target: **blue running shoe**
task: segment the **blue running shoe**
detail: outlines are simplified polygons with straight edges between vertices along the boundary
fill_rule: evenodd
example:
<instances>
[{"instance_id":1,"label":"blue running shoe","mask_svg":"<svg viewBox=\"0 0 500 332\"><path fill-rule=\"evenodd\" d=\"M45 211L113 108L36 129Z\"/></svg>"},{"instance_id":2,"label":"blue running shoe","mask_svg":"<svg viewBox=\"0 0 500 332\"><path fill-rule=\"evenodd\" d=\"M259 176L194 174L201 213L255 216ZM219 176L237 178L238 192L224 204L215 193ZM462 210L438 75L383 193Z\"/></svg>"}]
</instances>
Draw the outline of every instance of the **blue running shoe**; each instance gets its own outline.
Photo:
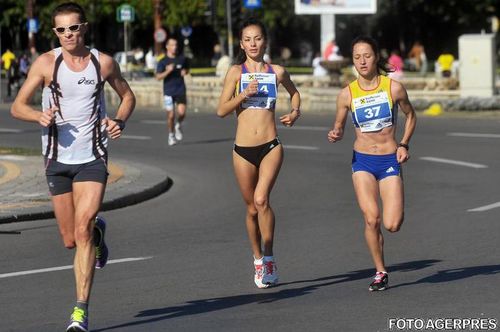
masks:
<instances>
[{"instance_id":1,"label":"blue running shoe","mask_svg":"<svg viewBox=\"0 0 500 332\"><path fill-rule=\"evenodd\" d=\"M73 312L70 319L70 323L66 330L66 332L88 332L88 319L86 314L85 311L77 307L74 307Z\"/></svg>"},{"instance_id":2,"label":"blue running shoe","mask_svg":"<svg viewBox=\"0 0 500 332\"><path fill-rule=\"evenodd\" d=\"M95 247L96 255L96 263L95 267L98 269L102 269L106 265L108 258L108 249L105 243L105 238L104 240L105 235L106 225L104 218L97 216L96 218L94 231L99 239L99 243L95 243L96 249Z\"/></svg>"}]
</instances>

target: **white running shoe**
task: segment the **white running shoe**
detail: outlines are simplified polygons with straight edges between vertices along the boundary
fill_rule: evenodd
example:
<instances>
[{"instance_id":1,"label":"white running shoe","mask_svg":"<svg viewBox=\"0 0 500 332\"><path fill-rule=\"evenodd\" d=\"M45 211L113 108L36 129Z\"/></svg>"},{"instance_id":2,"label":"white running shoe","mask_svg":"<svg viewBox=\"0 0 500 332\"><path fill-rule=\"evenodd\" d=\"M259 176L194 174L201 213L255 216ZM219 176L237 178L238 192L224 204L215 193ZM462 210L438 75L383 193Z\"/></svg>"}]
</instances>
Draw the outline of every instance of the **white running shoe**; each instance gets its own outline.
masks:
<instances>
[{"instance_id":1,"label":"white running shoe","mask_svg":"<svg viewBox=\"0 0 500 332\"><path fill-rule=\"evenodd\" d=\"M168 141L168 145L171 146L176 145L177 143L177 141L174 135L173 134L169 134Z\"/></svg>"},{"instance_id":2,"label":"white running shoe","mask_svg":"<svg viewBox=\"0 0 500 332\"><path fill-rule=\"evenodd\" d=\"M273 258L272 260L265 260L263 261L264 269L264 274L262 278L262 283L268 286L272 286L277 284L278 280L277 267L275 262Z\"/></svg>"},{"instance_id":3,"label":"white running shoe","mask_svg":"<svg viewBox=\"0 0 500 332\"><path fill-rule=\"evenodd\" d=\"M254 264L255 270L254 281L257 287L260 288L266 288L269 286L262 282L263 277L265 268L262 259L256 260L258 259L254 259Z\"/></svg>"},{"instance_id":4,"label":"white running shoe","mask_svg":"<svg viewBox=\"0 0 500 332\"><path fill-rule=\"evenodd\" d=\"M181 141L183 139L183 135L180 123L176 123L175 126L175 138L177 141Z\"/></svg>"}]
</instances>

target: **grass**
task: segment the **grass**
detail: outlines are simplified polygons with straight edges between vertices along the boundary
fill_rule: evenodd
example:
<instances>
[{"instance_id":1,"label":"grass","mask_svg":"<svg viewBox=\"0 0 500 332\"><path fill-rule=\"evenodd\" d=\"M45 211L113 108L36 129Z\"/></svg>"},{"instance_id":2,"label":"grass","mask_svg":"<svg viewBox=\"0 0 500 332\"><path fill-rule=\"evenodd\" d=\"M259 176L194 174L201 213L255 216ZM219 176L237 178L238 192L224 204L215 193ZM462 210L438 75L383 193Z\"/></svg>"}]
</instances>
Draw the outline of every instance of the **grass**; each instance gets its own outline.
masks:
<instances>
[{"instance_id":1,"label":"grass","mask_svg":"<svg viewBox=\"0 0 500 332\"><path fill-rule=\"evenodd\" d=\"M39 149L29 148L9 147L0 146L0 155L15 155L32 156L36 156L41 154L41 152Z\"/></svg>"}]
</instances>

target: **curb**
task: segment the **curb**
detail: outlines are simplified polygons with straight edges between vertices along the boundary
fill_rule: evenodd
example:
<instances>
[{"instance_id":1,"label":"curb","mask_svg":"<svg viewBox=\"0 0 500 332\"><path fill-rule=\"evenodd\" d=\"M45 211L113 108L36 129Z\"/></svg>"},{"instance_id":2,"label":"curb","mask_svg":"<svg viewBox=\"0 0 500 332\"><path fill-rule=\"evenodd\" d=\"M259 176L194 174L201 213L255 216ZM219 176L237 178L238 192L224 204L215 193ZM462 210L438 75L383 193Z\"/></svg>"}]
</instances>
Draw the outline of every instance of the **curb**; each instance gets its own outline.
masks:
<instances>
[{"instance_id":1,"label":"curb","mask_svg":"<svg viewBox=\"0 0 500 332\"><path fill-rule=\"evenodd\" d=\"M107 187L100 211L108 211L140 203L158 196L169 190L173 184L173 182L164 171L156 167L146 165L120 161L119 164L124 166L126 175L116 182L112 188ZM51 205L50 200L46 204L34 207L26 207L19 213L15 211L11 214L0 215L0 224L5 224L10 223L54 218L54 213Z\"/></svg>"},{"instance_id":2,"label":"curb","mask_svg":"<svg viewBox=\"0 0 500 332\"><path fill-rule=\"evenodd\" d=\"M117 198L103 201L100 211L108 211L117 209L140 203L160 195L169 190L173 183L173 181L167 176L166 178L156 185L140 192L134 193ZM17 222L41 220L54 218L54 213L52 209L44 211L23 213L6 217L0 217L0 224L5 224Z\"/></svg>"}]
</instances>

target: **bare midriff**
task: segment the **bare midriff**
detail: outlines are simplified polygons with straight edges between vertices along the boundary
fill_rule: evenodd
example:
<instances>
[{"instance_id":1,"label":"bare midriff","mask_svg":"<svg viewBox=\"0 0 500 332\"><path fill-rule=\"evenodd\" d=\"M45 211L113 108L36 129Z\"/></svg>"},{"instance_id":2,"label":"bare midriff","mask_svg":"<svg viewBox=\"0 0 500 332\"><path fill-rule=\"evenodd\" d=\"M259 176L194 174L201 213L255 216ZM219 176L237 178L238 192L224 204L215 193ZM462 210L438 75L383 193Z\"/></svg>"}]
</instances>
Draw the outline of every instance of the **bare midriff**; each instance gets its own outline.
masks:
<instances>
[{"instance_id":1,"label":"bare midriff","mask_svg":"<svg viewBox=\"0 0 500 332\"><path fill-rule=\"evenodd\" d=\"M273 140L277 135L274 110L249 108L239 111L238 112L238 124L236 133L235 144L241 146L255 146L263 144Z\"/></svg>"},{"instance_id":2,"label":"bare midriff","mask_svg":"<svg viewBox=\"0 0 500 332\"><path fill-rule=\"evenodd\" d=\"M361 132L361 130L357 128L355 129L356 135L356 139L354 143L354 150L361 153L377 155L383 155L390 154L395 152L397 148L397 144L395 140L395 132L396 128L395 126L391 126L375 132Z\"/></svg>"}]
</instances>

